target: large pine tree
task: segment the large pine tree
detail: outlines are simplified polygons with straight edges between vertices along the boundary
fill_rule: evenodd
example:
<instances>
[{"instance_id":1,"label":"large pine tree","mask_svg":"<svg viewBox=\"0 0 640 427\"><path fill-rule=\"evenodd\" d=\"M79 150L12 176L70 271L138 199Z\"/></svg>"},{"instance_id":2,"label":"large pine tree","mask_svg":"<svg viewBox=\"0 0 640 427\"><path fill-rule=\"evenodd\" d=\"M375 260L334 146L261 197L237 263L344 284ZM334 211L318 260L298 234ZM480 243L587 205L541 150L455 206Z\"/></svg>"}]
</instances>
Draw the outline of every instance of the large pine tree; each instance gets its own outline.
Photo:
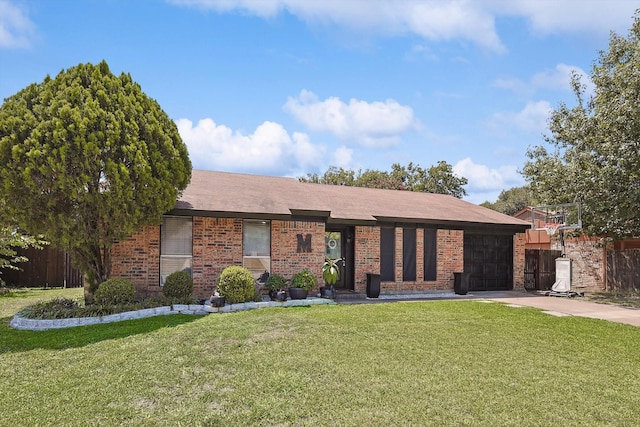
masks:
<instances>
[{"instance_id":1,"label":"large pine tree","mask_svg":"<svg viewBox=\"0 0 640 427\"><path fill-rule=\"evenodd\" d=\"M162 214L173 207L179 194L191 180L191 165L186 146L181 140L175 124L154 100L145 95L129 74L113 75L104 61L97 65L83 64L62 71L53 79L47 76L43 82L30 85L4 101L0 110L0 197L3 201L1 217L33 235L44 235L53 245L72 252L78 267L87 274L93 285L110 277L110 249L115 241L123 238L146 224L159 222Z\"/></svg>"}]
</instances>

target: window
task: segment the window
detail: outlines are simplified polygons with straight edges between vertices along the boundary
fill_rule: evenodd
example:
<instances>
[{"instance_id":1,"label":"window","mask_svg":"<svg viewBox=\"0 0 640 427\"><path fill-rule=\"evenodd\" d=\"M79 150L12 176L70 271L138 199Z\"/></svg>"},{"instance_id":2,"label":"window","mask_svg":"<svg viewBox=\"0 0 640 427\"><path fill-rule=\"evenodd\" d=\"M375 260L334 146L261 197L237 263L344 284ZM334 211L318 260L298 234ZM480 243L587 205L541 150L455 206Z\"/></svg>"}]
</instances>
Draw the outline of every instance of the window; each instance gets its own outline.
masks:
<instances>
[{"instance_id":1,"label":"window","mask_svg":"<svg viewBox=\"0 0 640 427\"><path fill-rule=\"evenodd\" d=\"M176 271L185 271L191 274L192 262L192 217L164 216L162 220L161 231L160 281L160 285L163 287L166 277L170 274Z\"/></svg>"},{"instance_id":2,"label":"window","mask_svg":"<svg viewBox=\"0 0 640 427\"><path fill-rule=\"evenodd\" d=\"M243 266L249 270L254 278L258 279L266 272L270 272L270 251L271 247L270 238L270 221L245 220L243 223Z\"/></svg>"},{"instance_id":3,"label":"window","mask_svg":"<svg viewBox=\"0 0 640 427\"><path fill-rule=\"evenodd\" d=\"M437 280L437 229L424 229L424 281L433 281Z\"/></svg>"},{"instance_id":4,"label":"window","mask_svg":"<svg viewBox=\"0 0 640 427\"><path fill-rule=\"evenodd\" d=\"M403 281L416 281L416 228L403 228Z\"/></svg>"},{"instance_id":5,"label":"window","mask_svg":"<svg viewBox=\"0 0 640 427\"><path fill-rule=\"evenodd\" d=\"M381 281L395 281L395 228L391 227L381 227L380 232L380 271Z\"/></svg>"}]
</instances>

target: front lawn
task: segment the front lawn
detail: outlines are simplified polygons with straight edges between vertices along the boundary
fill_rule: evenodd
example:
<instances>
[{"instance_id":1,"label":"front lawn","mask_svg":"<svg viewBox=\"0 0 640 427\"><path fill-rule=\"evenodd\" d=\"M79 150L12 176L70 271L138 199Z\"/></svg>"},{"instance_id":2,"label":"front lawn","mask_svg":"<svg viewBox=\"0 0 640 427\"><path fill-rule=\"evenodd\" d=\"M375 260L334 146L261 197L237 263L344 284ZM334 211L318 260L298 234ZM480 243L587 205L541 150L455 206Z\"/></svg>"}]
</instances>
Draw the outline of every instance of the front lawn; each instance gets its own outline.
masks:
<instances>
[{"instance_id":1,"label":"front lawn","mask_svg":"<svg viewBox=\"0 0 640 427\"><path fill-rule=\"evenodd\" d=\"M530 308L512 308L501 304L472 301L430 301L257 310L221 315L197 316L172 315L133 321L46 332L15 331L8 327L9 316L0 321L0 425L200 425L204 426L295 425L387 426L392 425L564 425L635 425L640 417L640 328L579 317L554 317Z\"/></svg>"}]
</instances>

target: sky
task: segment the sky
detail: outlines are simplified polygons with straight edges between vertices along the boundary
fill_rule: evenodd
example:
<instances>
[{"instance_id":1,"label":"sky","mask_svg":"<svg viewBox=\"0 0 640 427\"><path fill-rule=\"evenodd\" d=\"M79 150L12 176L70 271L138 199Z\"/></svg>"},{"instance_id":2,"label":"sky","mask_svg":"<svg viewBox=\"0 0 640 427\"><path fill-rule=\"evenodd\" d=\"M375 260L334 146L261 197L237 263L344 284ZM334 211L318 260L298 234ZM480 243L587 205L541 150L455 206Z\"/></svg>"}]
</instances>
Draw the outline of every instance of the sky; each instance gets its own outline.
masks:
<instances>
[{"instance_id":1,"label":"sky","mask_svg":"<svg viewBox=\"0 0 640 427\"><path fill-rule=\"evenodd\" d=\"M411 162L427 168L442 160L452 165L455 173L468 179L466 200L473 203L494 202L502 190L526 184L520 173L529 147L544 144L549 114L562 103L576 104L568 82L572 71L579 74L588 91L594 91L588 77L600 51L608 49L610 30L626 37L640 1L626 0L139 0L0 0L0 99L4 100L28 85L81 63L106 61L114 74L129 73L147 95L155 99L176 124L196 169L294 177L325 172L331 165L353 170L390 170L393 163L406 165Z\"/></svg>"}]
</instances>

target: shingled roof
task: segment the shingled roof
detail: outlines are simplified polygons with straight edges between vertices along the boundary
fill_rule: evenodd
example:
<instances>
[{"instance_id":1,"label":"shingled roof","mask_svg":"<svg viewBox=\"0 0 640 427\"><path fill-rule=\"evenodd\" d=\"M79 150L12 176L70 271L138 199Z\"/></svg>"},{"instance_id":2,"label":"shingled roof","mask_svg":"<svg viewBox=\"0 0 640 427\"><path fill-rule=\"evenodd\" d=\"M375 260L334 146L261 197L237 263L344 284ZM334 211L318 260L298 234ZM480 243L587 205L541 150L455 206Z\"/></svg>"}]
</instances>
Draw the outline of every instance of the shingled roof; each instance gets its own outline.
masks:
<instances>
[{"instance_id":1,"label":"shingled roof","mask_svg":"<svg viewBox=\"0 0 640 427\"><path fill-rule=\"evenodd\" d=\"M173 213L209 216L282 219L305 217L323 217L329 223L355 224L408 223L445 225L450 227L487 226L504 226L515 231L521 231L529 227L529 223L448 195L403 191L304 183L292 178L265 176L208 171L193 170L191 181L176 204Z\"/></svg>"}]
</instances>

